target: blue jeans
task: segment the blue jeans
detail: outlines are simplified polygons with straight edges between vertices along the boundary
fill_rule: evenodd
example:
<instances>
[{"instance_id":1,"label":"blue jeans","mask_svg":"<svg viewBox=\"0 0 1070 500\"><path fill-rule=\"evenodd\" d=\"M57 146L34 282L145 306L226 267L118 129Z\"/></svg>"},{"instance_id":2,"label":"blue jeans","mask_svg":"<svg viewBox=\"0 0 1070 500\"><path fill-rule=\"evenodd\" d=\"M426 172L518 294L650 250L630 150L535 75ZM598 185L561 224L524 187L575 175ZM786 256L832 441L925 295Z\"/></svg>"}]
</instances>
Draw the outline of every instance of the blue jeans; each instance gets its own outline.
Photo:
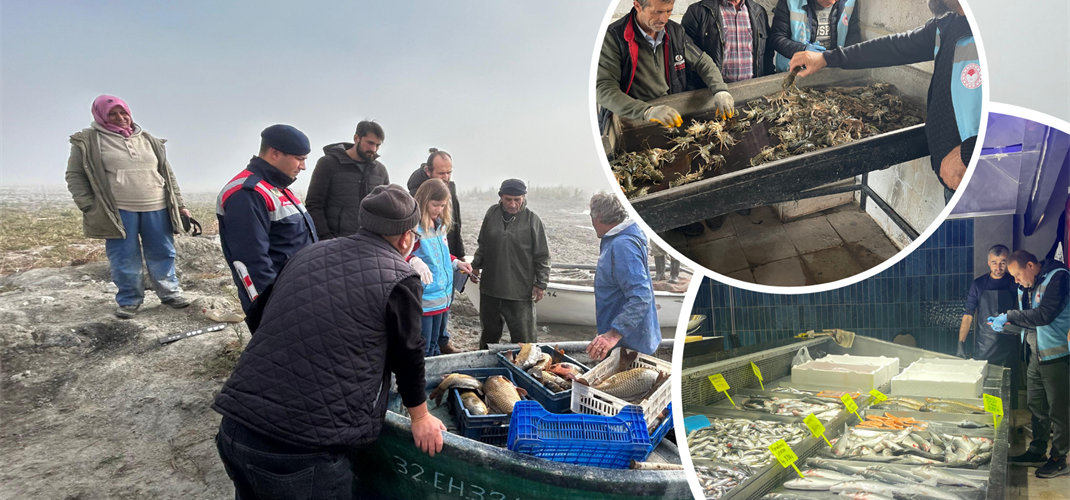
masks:
<instances>
[{"instance_id":1,"label":"blue jeans","mask_svg":"<svg viewBox=\"0 0 1070 500\"><path fill-rule=\"evenodd\" d=\"M215 441L226 472L234 483L236 500L275 499L349 500L354 498L354 478L350 458L344 454L293 446L267 438L224 416Z\"/></svg>"},{"instance_id":2,"label":"blue jeans","mask_svg":"<svg viewBox=\"0 0 1070 500\"><path fill-rule=\"evenodd\" d=\"M125 239L106 239L105 246L113 281L118 288L115 301L121 306L135 306L143 303L144 293L142 278L142 247L144 247L144 258L155 292L162 301L181 296L181 291L175 271L175 252L172 223L167 209L150 212L132 212L120 210L120 215L127 235Z\"/></svg>"},{"instance_id":3,"label":"blue jeans","mask_svg":"<svg viewBox=\"0 0 1070 500\"><path fill-rule=\"evenodd\" d=\"M440 345L440 338L445 331L449 316L448 310L443 313L431 316L423 316L421 326L421 331L425 341L425 357L437 356L441 354Z\"/></svg>"}]
</instances>

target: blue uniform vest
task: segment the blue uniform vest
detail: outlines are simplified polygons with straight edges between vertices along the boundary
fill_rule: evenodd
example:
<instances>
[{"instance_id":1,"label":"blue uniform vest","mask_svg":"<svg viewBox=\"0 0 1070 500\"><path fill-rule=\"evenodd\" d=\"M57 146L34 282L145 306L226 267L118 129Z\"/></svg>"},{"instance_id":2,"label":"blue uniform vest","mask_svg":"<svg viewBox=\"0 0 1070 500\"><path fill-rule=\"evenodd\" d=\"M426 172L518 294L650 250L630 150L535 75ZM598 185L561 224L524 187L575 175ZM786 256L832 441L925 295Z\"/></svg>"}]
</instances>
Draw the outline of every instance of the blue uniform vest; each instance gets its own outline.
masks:
<instances>
[{"instance_id":1,"label":"blue uniform vest","mask_svg":"<svg viewBox=\"0 0 1070 500\"><path fill-rule=\"evenodd\" d=\"M810 13L805 9L809 0L787 0L790 14L789 24L792 40L802 43L812 43L814 39L812 37ZM835 23L842 25L837 27L837 47L843 47L846 42L849 21L854 9L855 0L847 0L842 3L842 8ZM779 73L788 71L790 58L777 53L775 57L776 68Z\"/></svg>"},{"instance_id":2,"label":"blue uniform vest","mask_svg":"<svg viewBox=\"0 0 1070 500\"><path fill-rule=\"evenodd\" d=\"M960 138L963 142L968 138L978 135L980 120L982 96L981 75L979 57L973 35L956 40L950 83L952 101ZM940 31L938 26L934 51L934 59L941 49L940 44Z\"/></svg>"},{"instance_id":3,"label":"blue uniform vest","mask_svg":"<svg viewBox=\"0 0 1070 500\"><path fill-rule=\"evenodd\" d=\"M1070 347L1068 343L1067 334L1070 329L1070 301L1068 301L1054 321L1047 325L1037 326L1037 333L1038 355L1041 361L1047 361L1070 355ZM1047 273L1035 292L1033 297L1029 297L1034 308L1040 304L1048 284L1058 272L1070 272L1063 268L1058 268ZM1018 292L1020 309L1022 302L1023 290L1019 288ZM1026 342L1024 329L1022 333L1022 343Z\"/></svg>"},{"instance_id":4,"label":"blue uniform vest","mask_svg":"<svg viewBox=\"0 0 1070 500\"><path fill-rule=\"evenodd\" d=\"M453 272L451 255L448 248L447 233L439 228L428 230L421 225L417 230L421 237L418 248L412 253L427 264L433 275L432 283L425 285L422 300L422 306L425 314L446 309L451 305L453 288Z\"/></svg>"}]
</instances>

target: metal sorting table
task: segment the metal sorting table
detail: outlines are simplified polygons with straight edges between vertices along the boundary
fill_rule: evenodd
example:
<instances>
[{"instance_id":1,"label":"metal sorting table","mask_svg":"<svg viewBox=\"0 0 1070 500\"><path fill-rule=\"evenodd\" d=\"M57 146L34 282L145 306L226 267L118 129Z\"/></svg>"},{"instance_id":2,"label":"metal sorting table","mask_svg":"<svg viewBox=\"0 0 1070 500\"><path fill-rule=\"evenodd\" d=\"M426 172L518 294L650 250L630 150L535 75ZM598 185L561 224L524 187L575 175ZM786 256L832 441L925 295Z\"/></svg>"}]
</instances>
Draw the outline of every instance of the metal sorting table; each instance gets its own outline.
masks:
<instances>
[{"instance_id":1,"label":"metal sorting table","mask_svg":"<svg viewBox=\"0 0 1070 500\"><path fill-rule=\"evenodd\" d=\"M660 232L737 210L778 203L860 190L861 209L869 198L913 240L919 233L867 184L868 173L929 155L923 123L859 140L853 142L751 167L747 156L746 163L733 162L729 151L729 164L718 175L674 188L659 190L631 200L633 206L654 231ZM795 82L800 87L852 86L883 82L892 84L904 100L923 110L931 75L910 66L861 70L826 69ZM613 117L602 136L604 150L610 159L620 153L642 149L646 139L664 133L658 124ZM673 106L684 117L685 127L693 117L712 118L713 96L707 89L664 96L649 103ZM728 85L739 109L748 101L776 93L782 89L784 74L777 74ZM861 183L845 186L823 187L856 176L862 176ZM742 142L734 148L744 148Z\"/></svg>"},{"instance_id":2,"label":"metal sorting table","mask_svg":"<svg viewBox=\"0 0 1070 500\"><path fill-rule=\"evenodd\" d=\"M791 361L799 349L806 346L814 360L829 354L849 354L853 356L874 356L899 357L901 370L922 358L958 359L952 356L891 343L867 337L857 336L851 348L843 348L829 338L800 341L707 364L683 369L681 373L681 390L684 416L703 414L711 418L743 418L802 423L802 418L748 410L733 409L724 394L716 391L708 379L712 374L722 374L731 388L729 392L736 401L748 395L774 395L784 398L795 397L790 393L770 392L772 388L782 387L803 390L845 390L863 394L856 400L861 418L871 413L881 415L886 412L896 416L908 416L929 422L928 429L948 434L993 438L992 461L976 469L953 468L948 470L972 479L987 481L987 490L954 491L969 500L1002 499L1006 496L1009 467L1008 456L1010 423L1004 420L998 428L963 429L955 425L965 419L991 425L991 414L953 414L869 409L873 399L868 389L807 386L791 383ZM754 469L755 474L721 498L726 499L755 499L777 490L783 491L782 483L798 476L792 468L785 469L774 460L770 465ZM990 364L986 367L983 392L1003 399L1003 408L1010 408L1010 371ZM807 438L792 446L801 469L806 458L817 456L819 451L828 447L824 440L811 436L807 430ZM824 422L827 439L838 438L848 425L853 426L860 421L844 409L832 420ZM909 468L914 466L836 459L842 463L853 466L882 465L897 468ZM792 494L804 497L829 498L827 491L804 491L790 490ZM765 380L765 390L760 390L759 380L750 366L751 361L758 366ZM982 406L981 398L944 398ZM716 464L710 460L693 456L695 466ZM890 397L900 396L889 394L889 383L879 389ZM680 443L682 449L690 453L688 444Z\"/></svg>"}]
</instances>

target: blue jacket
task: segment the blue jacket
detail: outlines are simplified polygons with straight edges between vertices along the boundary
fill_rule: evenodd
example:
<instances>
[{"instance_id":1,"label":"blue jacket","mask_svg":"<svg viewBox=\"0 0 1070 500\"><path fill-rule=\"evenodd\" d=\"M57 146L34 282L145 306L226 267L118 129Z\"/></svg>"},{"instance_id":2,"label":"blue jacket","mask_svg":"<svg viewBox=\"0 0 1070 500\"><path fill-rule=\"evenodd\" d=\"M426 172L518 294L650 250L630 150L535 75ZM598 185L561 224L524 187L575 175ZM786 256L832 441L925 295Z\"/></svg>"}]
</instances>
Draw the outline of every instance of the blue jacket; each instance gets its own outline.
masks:
<instances>
[{"instance_id":1,"label":"blue jacket","mask_svg":"<svg viewBox=\"0 0 1070 500\"><path fill-rule=\"evenodd\" d=\"M807 44L816 43L819 28L814 6L810 0L779 0L775 8L773 21L769 31L769 42L771 50L775 53L775 63L777 71L786 72L791 58L797 52L806 50ZM858 6L854 0L837 0L831 7L829 22L830 35L835 44L834 48L844 47L861 42L860 16Z\"/></svg>"},{"instance_id":2,"label":"blue jacket","mask_svg":"<svg viewBox=\"0 0 1070 500\"><path fill-rule=\"evenodd\" d=\"M245 169L224 186L217 199L216 211L223 254L231 269L243 310L248 312L252 303L275 279L288 259L300 249L318 241L312 219L299 200L287 187L293 180L259 157L254 157Z\"/></svg>"},{"instance_id":3,"label":"blue jacket","mask_svg":"<svg viewBox=\"0 0 1070 500\"><path fill-rule=\"evenodd\" d=\"M451 305L453 293L453 274L452 259L448 245L448 233L437 228L429 231L420 225L417 230L421 237L416 248L412 251L412 256L419 257L431 270L433 277L432 283L425 285L422 297L422 304L424 315L436 314L448 309Z\"/></svg>"},{"instance_id":4,"label":"blue jacket","mask_svg":"<svg viewBox=\"0 0 1070 500\"><path fill-rule=\"evenodd\" d=\"M601 334L615 329L622 337L618 345L647 354L654 354L661 340L661 332L658 321L651 276L649 271L647 238L633 220L627 220L609 231L601 240L595 280L595 290L597 330Z\"/></svg>"}]
</instances>

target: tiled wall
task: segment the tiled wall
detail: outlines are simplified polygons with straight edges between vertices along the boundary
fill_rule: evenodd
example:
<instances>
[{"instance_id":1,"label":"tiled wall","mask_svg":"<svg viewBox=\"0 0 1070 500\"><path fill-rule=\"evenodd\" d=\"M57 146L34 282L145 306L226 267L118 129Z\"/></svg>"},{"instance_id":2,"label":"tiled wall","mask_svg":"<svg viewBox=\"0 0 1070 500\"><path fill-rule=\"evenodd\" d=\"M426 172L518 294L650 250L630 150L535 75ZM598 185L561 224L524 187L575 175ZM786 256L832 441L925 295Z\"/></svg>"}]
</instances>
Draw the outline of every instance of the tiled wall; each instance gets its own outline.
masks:
<instances>
[{"instance_id":1,"label":"tiled wall","mask_svg":"<svg viewBox=\"0 0 1070 500\"><path fill-rule=\"evenodd\" d=\"M973 220L945 221L920 248L880 274L859 283L827 292L791 295L765 294L738 289L707 279L702 282L692 313L708 316L699 332L706 335L728 335L732 330L730 313L734 312L736 332L743 346L788 338L804 331L838 328L889 341L899 333L912 333L920 348L953 354L956 348L957 335L965 299L974 276L973 253ZM730 307L729 293L733 295L734 309Z\"/></svg>"}]
</instances>

